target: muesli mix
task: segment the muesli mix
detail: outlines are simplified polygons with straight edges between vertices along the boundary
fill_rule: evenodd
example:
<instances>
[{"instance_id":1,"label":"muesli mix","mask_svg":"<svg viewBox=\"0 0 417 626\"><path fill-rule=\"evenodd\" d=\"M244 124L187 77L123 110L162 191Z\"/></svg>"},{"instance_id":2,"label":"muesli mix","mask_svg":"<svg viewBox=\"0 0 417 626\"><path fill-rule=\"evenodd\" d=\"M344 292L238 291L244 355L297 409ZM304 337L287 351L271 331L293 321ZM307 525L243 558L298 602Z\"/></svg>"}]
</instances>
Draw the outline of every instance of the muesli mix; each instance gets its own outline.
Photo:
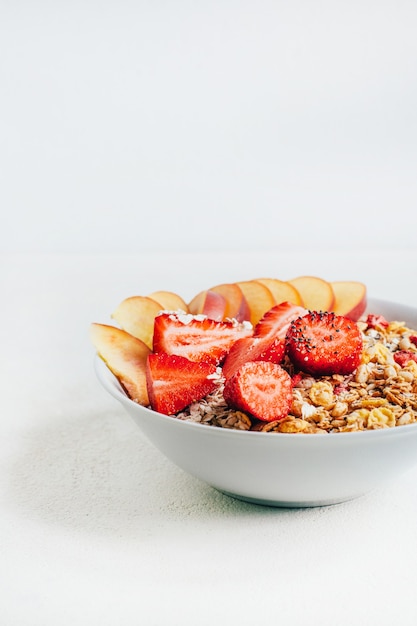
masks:
<instances>
[{"instance_id":1,"label":"muesli mix","mask_svg":"<svg viewBox=\"0 0 417 626\"><path fill-rule=\"evenodd\" d=\"M176 415L178 419L191 421L223 428L285 433L327 433L357 431L396 427L417 422L417 331L410 329L401 321L386 321L382 316L370 315L357 322L362 338L362 350L359 366L350 375L338 374L315 376L307 373L295 372L293 365L286 356L281 366L293 377L292 407L287 416L280 420L262 421L245 412L231 408L226 403L223 395L224 381L221 368L217 369L218 377L216 389L202 400L194 403Z\"/></svg>"}]
</instances>

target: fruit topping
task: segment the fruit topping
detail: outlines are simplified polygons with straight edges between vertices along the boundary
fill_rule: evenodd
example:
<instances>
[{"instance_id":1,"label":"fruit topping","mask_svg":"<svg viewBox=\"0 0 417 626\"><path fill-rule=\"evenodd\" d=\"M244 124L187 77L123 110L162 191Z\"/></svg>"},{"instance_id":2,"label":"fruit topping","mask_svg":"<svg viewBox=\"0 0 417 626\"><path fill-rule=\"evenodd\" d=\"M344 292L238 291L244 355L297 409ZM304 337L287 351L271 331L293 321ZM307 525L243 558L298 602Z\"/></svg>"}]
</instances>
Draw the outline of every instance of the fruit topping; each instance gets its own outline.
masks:
<instances>
[{"instance_id":1,"label":"fruit topping","mask_svg":"<svg viewBox=\"0 0 417 626\"><path fill-rule=\"evenodd\" d=\"M231 407L248 413L258 419L264 421L280 420L287 416L290 410L292 402L292 381L288 373L281 366L271 362L259 361L255 362L251 361L242 365L230 379L226 380L223 393L226 403Z\"/></svg>"},{"instance_id":2,"label":"fruit topping","mask_svg":"<svg viewBox=\"0 0 417 626\"><path fill-rule=\"evenodd\" d=\"M153 410L168 415L175 414L193 402L197 401L209 394L216 388L218 377L215 364L191 361L182 356L160 353L148 355L146 367L146 381L150 404Z\"/></svg>"},{"instance_id":3,"label":"fruit topping","mask_svg":"<svg viewBox=\"0 0 417 626\"><path fill-rule=\"evenodd\" d=\"M366 319L366 323L369 328L378 329L376 328L385 329L389 326L389 322L381 315L369 314Z\"/></svg>"},{"instance_id":4,"label":"fruit topping","mask_svg":"<svg viewBox=\"0 0 417 626\"><path fill-rule=\"evenodd\" d=\"M230 412L226 404L259 420L281 420L291 408L291 388L296 393L306 385L305 376L354 376L367 342L386 341L398 365L405 367L410 360L416 361L417 334L411 330L401 344L388 340L391 327L383 316L375 315L364 316L366 304L366 286L356 281L337 281L332 283L315 276L299 276L291 280L264 278L219 284L199 292L187 303L180 294L164 290L155 291L146 296L133 296L122 301L111 316L120 328L95 323L91 327L91 338L98 354L111 370L132 400L163 413L174 414L213 395L221 396L226 412ZM361 329L365 320L369 336L362 345ZM341 397L347 378L337 383ZM360 317L362 324L356 325Z\"/></svg>"},{"instance_id":5,"label":"fruit topping","mask_svg":"<svg viewBox=\"0 0 417 626\"><path fill-rule=\"evenodd\" d=\"M286 344L288 356L297 368L314 376L337 374L347 375L353 372L360 364L362 348L362 338L361 333L356 323L343 316L339 316L328 312L312 312L297 319L291 323L286 336Z\"/></svg>"},{"instance_id":6,"label":"fruit topping","mask_svg":"<svg viewBox=\"0 0 417 626\"><path fill-rule=\"evenodd\" d=\"M286 281L280 280L276 278L258 278L256 282L260 282L266 286L270 291L276 303L288 301L294 304L302 305L302 301L301 297L299 293L293 285Z\"/></svg>"},{"instance_id":7,"label":"fruit topping","mask_svg":"<svg viewBox=\"0 0 417 626\"><path fill-rule=\"evenodd\" d=\"M286 333L292 321L299 317L307 314L308 312L304 307L293 304L289 302L283 302L276 305L266 312L254 328L254 337L268 337L285 339Z\"/></svg>"},{"instance_id":8,"label":"fruit topping","mask_svg":"<svg viewBox=\"0 0 417 626\"><path fill-rule=\"evenodd\" d=\"M249 320L254 326L268 310L274 306L275 300L269 288L260 282L255 280L251 280L247 281L242 281L237 283L240 288L249 307Z\"/></svg>"},{"instance_id":9,"label":"fruit topping","mask_svg":"<svg viewBox=\"0 0 417 626\"><path fill-rule=\"evenodd\" d=\"M249 337L240 339L234 343L226 357L222 368L223 374L226 379L234 375L239 368L245 363L251 361L270 361L274 363L281 363L285 354L285 340L278 338L275 339L267 337L263 338L259 337Z\"/></svg>"},{"instance_id":10,"label":"fruit topping","mask_svg":"<svg viewBox=\"0 0 417 626\"><path fill-rule=\"evenodd\" d=\"M182 297L176 293L169 291L164 290L160 290L152 293L147 296L157 302L161 305L161 309L168 310L182 310L188 313L188 306Z\"/></svg>"},{"instance_id":11,"label":"fruit topping","mask_svg":"<svg viewBox=\"0 0 417 626\"><path fill-rule=\"evenodd\" d=\"M399 350L394 353L393 357L396 363L402 368L406 366L410 361L413 361L417 363L417 353L406 350Z\"/></svg>"},{"instance_id":12,"label":"fruit topping","mask_svg":"<svg viewBox=\"0 0 417 626\"><path fill-rule=\"evenodd\" d=\"M335 281L330 283L334 294L334 302L331 310L339 315L343 315L354 321L358 321L364 313L367 305L367 292L366 287L363 283L355 281Z\"/></svg>"},{"instance_id":13,"label":"fruit topping","mask_svg":"<svg viewBox=\"0 0 417 626\"><path fill-rule=\"evenodd\" d=\"M199 315L201 314L218 321L222 321L226 315L227 302L225 297L220 293L210 290L205 290L197 294L188 305L188 311L194 315Z\"/></svg>"},{"instance_id":14,"label":"fruit topping","mask_svg":"<svg viewBox=\"0 0 417 626\"><path fill-rule=\"evenodd\" d=\"M152 341L154 321L155 317L159 314L162 308L160 303L147 296L132 296L122 301L113 313L112 317L119 325L124 330L135 337L141 340L150 348L152 348Z\"/></svg>"},{"instance_id":15,"label":"fruit topping","mask_svg":"<svg viewBox=\"0 0 417 626\"><path fill-rule=\"evenodd\" d=\"M284 302L268 310L255 327L253 337L245 338L239 340L233 345L228 354L223 365L223 374L226 378L230 378L243 363L250 361L270 361L274 363L281 363L285 354L285 336L291 322L298 317L307 313L303 307L286 302Z\"/></svg>"},{"instance_id":16,"label":"fruit topping","mask_svg":"<svg viewBox=\"0 0 417 626\"><path fill-rule=\"evenodd\" d=\"M332 286L329 282L321 278L314 276L300 276L288 281L299 293L305 307L310 310L317 310L331 311L335 298Z\"/></svg>"},{"instance_id":17,"label":"fruit topping","mask_svg":"<svg viewBox=\"0 0 417 626\"><path fill-rule=\"evenodd\" d=\"M203 316L184 315L175 312L171 313L167 312L159 315L155 318L153 340L153 351L179 355L193 361L203 361L216 364L221 363L234 343L239 339L253 335L253 327L249 324L241 324L230 321L216 321Z\"/></svg>"},{"instance_id":18,"label":"fruit topping","mask_svg":"<svg viewBox=\"0 0 417 626\"><path fill-rule=\"evenodd\" d=\"M142 405L149 404L146 382L146 360L151 351L147 345L139 339L134 337L125 331L108 325L93 323L90 328L90 338L100 357L106 364L109 369L118 379L120 383L132 400Z\"/></svg>"},{"instance_id":19,"label":"fruit topping","mask_svg":"<svg viewBox=\"0 0 417 626\"><path fill-rule=\"evenodd\" d=\"M246 320L250 321L250 312L248 304L244 295L238 283L226 283L211 287L209 290L219 294L225 299L226 305L224 313L224 318L235 319L241 322Z\"/></svg>"}]
</instances>

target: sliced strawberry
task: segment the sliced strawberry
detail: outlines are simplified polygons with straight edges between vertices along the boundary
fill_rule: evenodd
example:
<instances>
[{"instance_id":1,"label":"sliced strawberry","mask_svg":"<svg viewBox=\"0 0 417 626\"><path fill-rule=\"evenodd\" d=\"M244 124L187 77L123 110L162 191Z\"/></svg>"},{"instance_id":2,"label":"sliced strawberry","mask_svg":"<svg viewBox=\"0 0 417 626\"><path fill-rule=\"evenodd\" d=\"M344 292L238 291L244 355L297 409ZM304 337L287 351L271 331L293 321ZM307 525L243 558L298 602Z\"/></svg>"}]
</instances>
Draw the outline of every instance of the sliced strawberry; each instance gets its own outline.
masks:
<instances>
[{"instance_id":1,"label":"sliced strawberry","mask_svg":"<svg viewBox=\"0 0 417 626\"><path fill-rule=\"evenodd\" d=\"M233 344L240 338L250 336L254 333L252 327L227 321L216 321L203 316L193 316L188 314L164 313L155 317L153 343L153 351L179 355L193 361L204 361L218 364L222 362Z\"/></svg>"},{"instance_id":2,"label":"sliced strawberry","mask_svg":"<svg viewBox=\"0 0 417 626\"><path fill-rule=\"evenodd\" d=\"M297 387L300 382L302 381L303 377L302 373L300 372L296 372L291 378L292 385L293 387Z\"/></svg>"},{"instance_id":3,"label":"sliced strawberry","mask_svg":"<svg viewBox=\"0 0 417 626\"><path fill-rule=\"evenodd\" d=\"M417 345L417 336L415 335L410 335L409 339L411 343L413 343L416 347Z\"/></svg>"},{"instance_id":4,"label":"sliced strawberry","mask_svg":"<svg viewBox=\"0 0 417 626\"><path fill-rule=\"evenodd\" d=\"M282 302L269 310L261 319L254 328L254 333L253 337L245 338L237 341L230 350L223 365L223 373L226 378L230 378L239 368L243 364L250 361L270 361L278 364L282 362L285 354L285 338L286 332L291 322L298 317L307 313L308 311L302 307L288 302Z\"/></svg>"},{"instance_id":5,"label":"sliced strawberry","mask_svg":"<svg viewBox=\"0 0 417 626\"><path fill-rule=\"evenodd\" d=\"M298 305L293 304L289 302L283 302L276 305L267 312L256 325L254 329L254 337L271 337L285 339L285 336L291 322L299 317L307 314L308 310Z\"/></svg>"},{"instance_id":6,"label":"sliced strawberry","mask_svg":"<svg viewBox=\"0 0 417 626\"><path fill-rule=\"evenodd\" d=\"M216 365L203 362L196 363L178 355L168 355L164 353L158 354L149 354L146 367L146 380L149 399L152 409L167 415L175 414L190 404L201 399L213 391L216 386Z\"/></svg>"},{"instance_id":7,"label":"sliced strawberry","mask_svg":"<svg viewBox=\"0 0 417 626\"><path fill-rule=\"evenodd\" d=\"M287 416L292 405L292 384L290 375L279 365L270 362L260 361L255 362L251 361L242 365L232 377L225 382L224 391L224 399L230 407L246 412L262 421L268 421L280 420Z\"/></svg>"},{"instance_id":8,"label":"sliced strawberry","mask_svg":"<svg viewBox=\"0 0 417 626\"><path fill-rule=\"evenodd\" d=\"M274 363L281 363L284 357L285 351L285 342L281 339L271 339L268 337L248 337L237 340L231 348L225 359L223 366L223 374L225 378L229 378L234 375L239 368L245 363L251 361L270 361Z\"/></svg>"},{"instance_id":9,"label":"sliced strawberry","mask_svg":"<svg viewBox=\"0 0 417 626\"><path fill-rule=\"evenodd\" d=\"M394 353L393 357L396 363L402 368L410 361L412 361L417 362L417 353L411 351L403 350L399 350Z\"/></svg>"},{"instance_id":10,"label":"sliced strawberry","mask_svg":"<svg viewBox=\"0 0 417 626\"><path fill-rule=\"evenodd\" d=\"M283 361L285 354L286 350L285 343L285 339L277 338L271 341L268 338L268 341L262 341L263 344L261 353L258 360L269 361L274 363L279 364Z\"/></svg>"},{"instance_id":11,"label":"sliced strawberry","mask_svg":"<svg viewBox=\"0 0 417 626\"><path fill-rule=\"evenodd\" d=\"M381 315L369 314L367 317L366 321L368 328L374 328L378 327L386 329L389 325L389 322Z\"/></svg>"},{"instance_id":12,"label":"sliced strawberry","mask_svg":"<svg viewBox=\"0 0 417 626\"><path fill-rule=\"evenodd\" d=\"M312 375L350 374L357 368L360 363L362 348L362 337L357 324L343 316L328 312L313 312L301 317L292 322L287 332L286 339L287 354L297 368Z\"/></svg>"}]
</instances>

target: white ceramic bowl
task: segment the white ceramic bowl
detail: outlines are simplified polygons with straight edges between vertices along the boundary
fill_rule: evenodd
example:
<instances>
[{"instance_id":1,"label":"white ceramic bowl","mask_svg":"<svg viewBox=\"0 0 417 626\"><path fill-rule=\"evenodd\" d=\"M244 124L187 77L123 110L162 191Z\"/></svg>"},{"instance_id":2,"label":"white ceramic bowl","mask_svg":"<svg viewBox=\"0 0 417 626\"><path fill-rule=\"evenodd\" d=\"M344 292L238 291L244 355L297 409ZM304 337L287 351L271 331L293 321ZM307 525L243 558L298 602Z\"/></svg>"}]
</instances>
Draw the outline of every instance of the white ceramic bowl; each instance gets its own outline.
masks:
<instances>
[{"instance_id":1,"label":"white ceramic bowl","mask_svg":"<svg viewBox=\"0 0 417 626\"><path fill-rule=\"evenodd\" d=\"M417 463L417 424L379 430L328 434L292 434L249 432L225 429L178 420L142 407L128 398L118 382L101 360L96 358L96 370L99 380L107 391L121 403L150 442L179 467L225 494L254 503L286 507L300 507L328 505L356 498L395 478ZM368 311L385 315L387 319L404 321L412 328L417 329L417 309L387 301L369 300Z\"/></svg>"}]
</instances>

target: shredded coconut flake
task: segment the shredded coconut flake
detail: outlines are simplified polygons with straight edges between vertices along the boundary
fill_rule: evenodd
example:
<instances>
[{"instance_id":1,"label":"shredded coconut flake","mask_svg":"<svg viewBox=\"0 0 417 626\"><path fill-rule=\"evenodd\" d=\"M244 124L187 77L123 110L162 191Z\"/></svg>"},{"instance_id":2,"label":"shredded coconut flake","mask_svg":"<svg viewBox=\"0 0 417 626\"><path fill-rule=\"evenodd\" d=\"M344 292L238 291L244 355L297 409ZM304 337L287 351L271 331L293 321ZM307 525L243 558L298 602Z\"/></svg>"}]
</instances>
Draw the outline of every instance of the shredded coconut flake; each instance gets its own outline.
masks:
<instances>
[{"instance_id":1,"label":"shredded coconut flake","mask_svg":"<svg viewBox=\"0 0 417 626\"><path fill-rule=\"evenodd\" d=\"M220 383L224 383L224 378L222 372L222 370L219 366L214 373L207 375L207 379L212 380L214 380Z\"/></svg>"},{"instance_id":2,"label":"shredded coconut flake","mask_svg":"<svg viewBox=\"0 0 417 626\"><path fill-rule=\"evenodd\" d=\"M186 313L185 311L181 309L173 310L168 310L164 309L159 312L159 315L165 314L172 315L185 315Z\"/></svg>"},{"instance_id":3,"label":"shredded coconut flake","mask_svg":"<svg viewBox=\"0 0 417 626\"><path fill-rule=\"evenodd\" d=\"M306 402L303 402L301 409L301 416L304 420L311 417L317 413L317 407Z\"/></svg>"},{"instance_id":4,"label":"shredded coconut flake","mask_svg":"<svg viewBox=\"0 0 417 626\"><path fill-rule=\"evenodd\" d=\"M252 330L253 326L251 322L246 320L241 322L240 322L235 318L225 318L225 321L232 323L234 327L238 327L245 330Z\"/></svg>"},{"instance_id":5,"label":"shredded coconut flake","mask_svg":"<svg viewBox=\"0 0 417 626\"><path fill-rule=\"evenodd\" d=\"M193 320L202 321L208 317L202 314L194 315L187 313L183 311L166 311L164 312L170 315L170 319L177 320L181 323L185 325L189 324Z\"/></svg>"}]
</instances>

